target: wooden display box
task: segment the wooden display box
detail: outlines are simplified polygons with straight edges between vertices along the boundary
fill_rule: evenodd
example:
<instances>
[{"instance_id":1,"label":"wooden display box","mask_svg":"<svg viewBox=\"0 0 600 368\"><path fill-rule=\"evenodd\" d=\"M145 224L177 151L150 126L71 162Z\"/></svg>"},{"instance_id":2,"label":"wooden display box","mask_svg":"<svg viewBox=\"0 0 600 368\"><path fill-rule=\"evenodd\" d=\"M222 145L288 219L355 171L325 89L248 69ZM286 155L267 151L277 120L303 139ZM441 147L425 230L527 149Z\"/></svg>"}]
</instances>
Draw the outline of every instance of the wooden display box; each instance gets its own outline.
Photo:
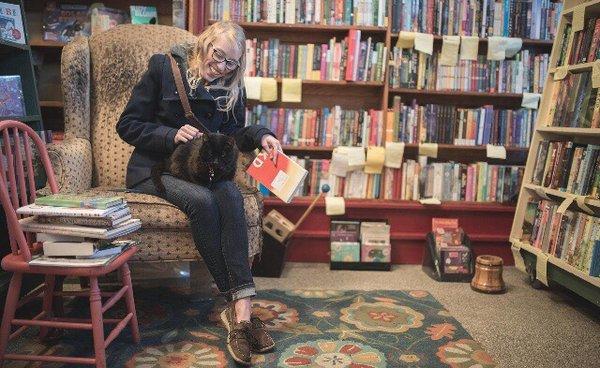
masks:
<instances>
[{"instance_id":1,"label":"wooden display box","mask_svg":"<svg viewBox=\"0 0 600 368\"><path fill-rule=\"evenodd\" d=\"M474 274L474 258L473 249L469 237L464 233L464 245L470 250L470 258L468 262L468 267L469 273L445 273L443 267L443 262L440 258L436 249L434 237L432 231L426 235L426 244L424 250L422 265L423 271L435 280L445 282L470 282Z\"/></svg>"}]
</instances>

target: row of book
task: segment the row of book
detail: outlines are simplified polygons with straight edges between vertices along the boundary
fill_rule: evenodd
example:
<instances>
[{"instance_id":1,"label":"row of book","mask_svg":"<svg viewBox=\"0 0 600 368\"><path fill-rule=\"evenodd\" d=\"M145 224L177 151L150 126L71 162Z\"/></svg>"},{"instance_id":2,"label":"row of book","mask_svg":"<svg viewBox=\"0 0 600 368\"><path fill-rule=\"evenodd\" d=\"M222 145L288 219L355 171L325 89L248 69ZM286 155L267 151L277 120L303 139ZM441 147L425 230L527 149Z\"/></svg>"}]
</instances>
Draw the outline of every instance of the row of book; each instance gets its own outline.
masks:
<instances>
[{"instance_id":1,"label":"row of book","mask_svg":"<svg viewBox=\"0 0 600 368\"><path fill-rule=\"evenodd\" d=\"M483 162L465 164L452 162L427 164L423 166L417 161L409 159L402 163L402 167L398 169L384 167L382 174L368 174L361 170L349 171L344 178L330 173L330 160L301 158L291 156L289 157L309 172L306 179L297 189L296 196L316 196L323 184L329 184L331 189L328 195L349 198L405 200L419 200L429 198L434 198L444 201L461 201L511 203L516 201L522 180L524 169L520 166L494 165Z\"/></svg>"},{"instance_id":2,"label":"row of book","mask_svg":"<svg viewBox=\"0 0 600 368\"><path fill-rule=\"evenodd\" d=\"M494 165L483 162L466 164L451 162L422 165L414 160L406 160L400 169L384 168L383 199L417 200L429 198L435 198L441 201L458 201L481 202L514 203L517 199L523 176L524 170L523 166Z\"/></svg>"},{"instance_id":3,"label":"row of book","mask_svg":"<svg viewBox=\"0 0 600 368\"><path fill-rule=\"evenodd\" d=\"M548 200L528 201L524 220L522 240L529 243L534 247L540 249L544 252L564 261L586 274L596 277L600 277L600 218L585 213L566 210L562 214L558 210L559 204Z\"/></svg>"},{"instance_id":4,"label":"row of book","mask_svg":"<svg viewBox=\"0 0 600 368\"><path fill-rule=\"evenodd\" d=\"M589 196L600 200L600 145L587 144L580 144L569 141L541 141L536 152L536 159L532 176L532 184L546 187L574 194Z\"/></svg>"},{"instance_id":5,"label":"row of book","mask_svg":"<svg viewBox=\"0 0 600 368\"><path fill-rule=\"evenodd\" d=\"M598 98L598 88L593 88L593 78L590 72L581 72L583 73L569 74L563 79L555 82L552 88L552 94L550 98L552 103L549 107L546 121L549 126L559 126L585 128L598 128L600 125L600 98Z\"/></svg>"},{"instance_id":6,"label":"row of book","mask_svg":"<svg viewBox=\"0 0 600 368\"><path fill-rule=\"evenodd\" d=\"M549 65L549 54L535 54L528 50L523 50L516 54L514 58L500 61L494 60L487 60L485 55L479 55L477 60L459 60L456 66L441 65L441 52L435 52L432 56L410 48L401 49L394 47L392 55L393 59L388 66L389 77L388 82L389 86L395 88L412 88L434 90L446 90L469 91L499 93L521 93L525 92L536 93L542 92Z\"/></svg>"},{"instance_id":7,"label":"row of book","mask_svg":"<svg viewBox=\"0 0 600 368\"><path fill-rule=\"evenodd\" d=\"M592 16L586 22L583 30L575 32L571 49L571 53L569 59L569 64L575 64L591 62L595 61L600 55L600 17ZM565 28L568 28L570 34L571 26L570 24Z\"/></svg>"},{"instance_id":8,"label":"row of book","mask_svg":"<svg viewBox=\"0 0 600 368\"><path fill-rule=\"evenodd\" d=\"M392 15L391 19L393 32L410 31L443 35L464 35L484 37L492 36L518 37L534 39L553 39L556 33L563 4L549 0L519 1L513 0L477 0L473 1L457 0L393 0L392 5Z\"/></svg>"},{"instance_id":9,"label":"row of book","mask_svg":"<svg viewBox=\"0 0 600 368\"><path fill-rule=\"evenodd\" d=\"M496 109L492 106L488 105L478 108L460 108L450 105L418 105L414 99L410 104L404 104L399 96L394 96L393 103L393 117L387 121L391 126L391 140L408 143L422 143L426 142L462 145L482 145L491 144L515 147L528 147L530 143L533 129L537 115L537 110L523 108L518 110Z\"/></svg>"},{"instance_id":10,"label":"row of book","mask_svg":"<svg viewBox=\"0 0 600 368\"><path fill-rule=\"evenodd\" d=\"M237 22L255 22L301 24L346 25L386 27L387 21L387 7L388 1L384 0L211 0L209 4L209 15L212 20L230 19Z\"/></svg>"},{"instance_id":11,"label":"row of book","mask_svg":"<svg viewBox=\"0 0 600 368\"><path fill-rule=\"evenodd\" d=\"M100 3L93 4L89 6L85 4L66 4L48 1L43 12L42 27L42 38L47 41L70 42L75 36L88 36L95 33L107 30L123 23L142 24L158 24L158 15L156 6L134 5L129 6L129 12L123 9L107 7ZM177 27L185 28L184 0L173 0L172 24Z\"/></svg>"},{"instance_id":12,"label":"row of book","mask_svg":"<svg viewBox=\"0 0 600 368\"><path fill-rule=\"evenodd\" d=\"M279 137L282 144L296 146L324 146L328 147L343 146L367 146L372 145L379 146L383 144L384 135L383 126L384 122L382 110L346 110L337 105L332 107L325 107L318 110L309 109L279 108L271 108L265 105L259 104L246 109L246 125L252 125L259 124L267 127Z\"/></svg>"},{"instance_id":13,"label":"row of book","mask_svg":"<svg viewBox=\"0 0 600 368\"><path fill-rule=\"evenodd\" d=\"M24 231L36 234L36 241L42 245L43 253L34 257L29 264L38 265L73 267L87 267L104 265L135 243L130 240L115 240L137 230L142 226L139 219L132 218L130 210L126 202L120 197L94 197L75 195L54 194L36 198L35 202L17 209L19 215L26 216L19 220Z\"/></svg>"},{"instance_id":14,"label":"row of book","mask_svg":"<svg viewBox=\"0 0 600 368\"><path fill-rule=\"evenodd\" d=\"M349 36L338 41L334 36L327 44L293 44L281 43L279 39L273 38L266 40L246 39L246 76L298 78L308 80L325 80L372 81L383 82L384 76L387 48L383 42L373 42L370 36L364 41L360 40L360 30L350 30Z\"/></svg>"}]
</instances>

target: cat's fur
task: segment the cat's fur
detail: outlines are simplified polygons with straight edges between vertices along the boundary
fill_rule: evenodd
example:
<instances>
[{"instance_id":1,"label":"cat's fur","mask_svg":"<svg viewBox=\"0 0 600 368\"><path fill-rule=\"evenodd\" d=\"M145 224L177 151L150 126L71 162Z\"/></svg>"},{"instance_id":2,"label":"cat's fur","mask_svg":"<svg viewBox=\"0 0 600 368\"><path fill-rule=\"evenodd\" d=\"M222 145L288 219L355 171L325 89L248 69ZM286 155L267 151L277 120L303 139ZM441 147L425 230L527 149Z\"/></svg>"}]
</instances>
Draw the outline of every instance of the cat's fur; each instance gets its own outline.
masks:
<instances>
[{"instance_id":1,"label":"cat's fur","mask_svg":"<svg viewBox=\"0 0 600 368\"><path fill-rule=\"evenodd\" d=\"M233 180L236 173L239 151L233 138L219 133L208 133L177 146L171 155L163 161L153 167L151 175L154 184L158 192L163 193L166 191L161 179L162 173L169 173L174 176L183 180L205 186L209 186L213 183L225 180Z\"/></svg>"}]
</instances>

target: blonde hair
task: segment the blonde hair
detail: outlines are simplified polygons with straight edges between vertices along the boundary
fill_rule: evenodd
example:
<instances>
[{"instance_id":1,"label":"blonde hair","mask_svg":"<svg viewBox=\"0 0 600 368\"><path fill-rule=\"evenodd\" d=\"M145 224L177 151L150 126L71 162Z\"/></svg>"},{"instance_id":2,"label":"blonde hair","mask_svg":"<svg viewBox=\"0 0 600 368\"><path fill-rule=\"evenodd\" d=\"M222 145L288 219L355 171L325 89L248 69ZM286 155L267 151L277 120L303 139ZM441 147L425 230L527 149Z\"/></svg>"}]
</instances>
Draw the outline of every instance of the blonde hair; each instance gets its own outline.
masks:
<instances>
[{"instance_id":1,"label":"blonde hair","mask_svg":"<svg viewBox=\"0 0 600 368\"><path fill-rule=\"evenodd\" d=\"M244 31L238 24L228 21L219 21L209 26L198 36L198 40L194 46L188 61L188 69L186 72L189 85L193 89L197 88L202 82L202 77L200 73L204 61L206 57L212 57L208 54L209 50L209 44L214 42L218 36L224 36L237 47L241 52L241 56L239 60L239 67L210 86L206 89L220 89L226 92L224 96L216 97L217 107L220 111L228 112L233 110L244 88L244 74L246 61L245 48L245 43L246 39Z\"/></svg>"}]
</instances>

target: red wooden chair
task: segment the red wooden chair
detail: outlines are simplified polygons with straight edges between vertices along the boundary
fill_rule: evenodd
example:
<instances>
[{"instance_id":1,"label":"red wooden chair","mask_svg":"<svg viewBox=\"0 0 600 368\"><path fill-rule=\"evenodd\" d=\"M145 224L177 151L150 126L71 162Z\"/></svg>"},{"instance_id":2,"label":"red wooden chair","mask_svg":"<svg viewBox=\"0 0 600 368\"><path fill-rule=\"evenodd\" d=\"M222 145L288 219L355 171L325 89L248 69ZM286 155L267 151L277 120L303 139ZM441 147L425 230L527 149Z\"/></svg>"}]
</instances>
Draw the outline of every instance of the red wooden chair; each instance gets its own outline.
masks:
<instances>
[{"instance_id":1,"label":"red wooden chair","mask_svg":"<svg viewBox=\"0 0 600 368\"><path fill-rule=\"evenodd\" d=\"M58 191L54 174L45 145L32 128L20 122L8 120L0 122L0 137L2 141L2 149L0 157L0 198L9 230L11 253L4 257L1 264L3 269L13 273L7 295L0 332L0 368L6 360L40 361L90 364L99 367L106 367L105 349L129 323L135 344L139 342L139 333L130 274L127 262L136 251L137 247L131 247L107 265L99 267L52 267L30 266L29 262L37 249L33 240L34 236L23 232L15 209L34 201L36 197L32 159L32 147L36 147L47 176L49 186L53 194ZM49 356L14 354L6 354L8 341L18 336L31 326L40 326L40 336L44 337L50 328L60 328L92 330L95 355L91 358L60 356ZM53 301L69 295L89 296L91 319L60 318L53 315ZM100 292L97 278L119 269L124 284L117 292L111 293ZM30 320L15 318L16 309L43 293L42 311ZM90 288L89 292L62 292L61 279L66 276L89 278ZM21 283L24 274L45 274L45 282L32 292L20 299ZM103 314L122 298L124 295L128 313L123 319L103 319ZM117 324L105 339L103 323ZM102 296L109 298L102 304ZM12 332L12 326L18 327Z\"/></svg>"}]
</instances>

